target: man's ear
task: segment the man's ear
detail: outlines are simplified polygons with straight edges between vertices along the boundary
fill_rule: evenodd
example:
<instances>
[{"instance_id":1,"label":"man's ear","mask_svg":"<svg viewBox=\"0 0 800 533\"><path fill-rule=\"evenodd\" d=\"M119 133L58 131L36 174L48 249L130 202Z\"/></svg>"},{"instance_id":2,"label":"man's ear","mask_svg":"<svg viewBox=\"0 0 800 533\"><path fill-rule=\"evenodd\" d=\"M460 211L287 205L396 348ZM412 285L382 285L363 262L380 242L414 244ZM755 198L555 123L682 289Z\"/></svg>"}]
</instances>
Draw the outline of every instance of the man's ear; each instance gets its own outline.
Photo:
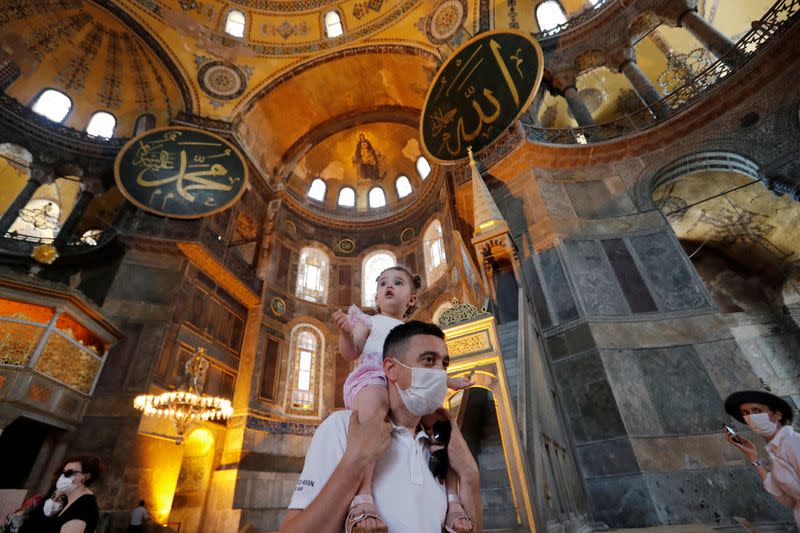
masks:
<instances>
[{"instance_id":1,"label":"man's ear","mask_svg":"<svg viewBox=\"0 0 800 533\"><path fill-rule=\"evenodd\" d=\"M398 377L398 366L394 359L390 358L384 358L383 362L383 366L384 372L388 380L396 382Z\"/></svg>"}]
</instances>

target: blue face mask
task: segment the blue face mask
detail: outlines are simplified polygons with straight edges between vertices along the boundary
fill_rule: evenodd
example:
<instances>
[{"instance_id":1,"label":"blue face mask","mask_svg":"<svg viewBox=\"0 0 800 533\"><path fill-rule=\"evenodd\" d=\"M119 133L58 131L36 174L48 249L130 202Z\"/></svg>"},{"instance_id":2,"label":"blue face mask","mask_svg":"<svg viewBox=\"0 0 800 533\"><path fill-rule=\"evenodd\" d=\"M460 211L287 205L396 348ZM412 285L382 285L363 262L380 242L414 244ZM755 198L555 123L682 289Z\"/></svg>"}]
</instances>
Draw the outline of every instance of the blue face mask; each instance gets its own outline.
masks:
<instances>
[{"instance_id":1,"label":"blue face mask","mask_svg":"<svg viewBox=\"0 0 800 533\"><path fill-rule=\"evenodd\" d=\"M411 386L407 389L402 389L395 383L401 399L409 412L415 416L424 416L432 413L441 406L447 393L447 375L444 370L413 367L409 367L393 358L393 360L398 364L411 370L412 375Z\"/></svg>"}]
</instances>

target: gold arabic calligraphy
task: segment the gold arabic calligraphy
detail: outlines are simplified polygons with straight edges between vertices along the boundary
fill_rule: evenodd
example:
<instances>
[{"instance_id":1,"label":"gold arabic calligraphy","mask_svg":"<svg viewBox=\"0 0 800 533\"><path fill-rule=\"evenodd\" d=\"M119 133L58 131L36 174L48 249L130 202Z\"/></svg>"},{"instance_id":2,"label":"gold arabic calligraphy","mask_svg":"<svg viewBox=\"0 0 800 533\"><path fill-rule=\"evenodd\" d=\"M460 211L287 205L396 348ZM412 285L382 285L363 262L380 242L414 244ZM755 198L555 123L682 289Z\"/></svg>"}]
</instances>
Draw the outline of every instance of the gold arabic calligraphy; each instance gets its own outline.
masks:
<instances>
[{"instance_id":1,"label":"gold arabic calligraphy","mask_svg":"<svg viewBox=\"0 0 800 533\"><path fill-rule=\"evenodd\" d=\"M165 209L169 200L177 198L173 192L164 193L163 187L174 182L178 196L188 202L194 203L198 196L190 191L230 191L242 178L229 176L229 172L223 164L207 161L212 159L231 156L231 149L218 142L176 142L182 132L167 132L160 141L139 141L133 165L142 168L136 178L136 184L146 188L156 188L151 195L149 205L161 198L161 209ZM190 163L186 147L193 146L217 147L222 151L212 155L194 155ZM147 179L149 174L165 170L177 170L174 174L155 179ZM216 199L208 195L202 204L210 207L217 205ZM166 143L175 144L180 147L177 155L167 149ZM227 180L222 182L212 179L227 175ZM188 171L193 168L198 170Z\"/></svg>"},{"instance_id":2,"label":"gold arabic calligraphy","mask_svg":"<svg viewBox=\"0 0 800 533\"><path fill-rule=\"evenodd\" d=\"M444 111L440 108L434 110L431 116L431 133L434 138L441 136L442 148L452 156L460 155L465 144L479 137L489 139L494 128L493 124L501 116L502 103L490 88L476 89L474 82L468 86L461 94L468 100L477 117L477 126L468 130L463 116L458 117L455 126L455 132L447 131L459 112L458 107ZM459 58L455 60L455 65L460 68L452 81L443 76L439 80L439 88L435 98L440 99L443 90L445 98L451 94L457 81L461 83L454 89L459 92L486 58L479 55L484 46L482 42L466 61ZM497 64L517 109L520 105L519 91L501 54L501 45L494 39L490 39L488 44L492 58ZM519 48L508 58L521 77L525 79L525 73L521 66L523 62L522 52ZM484 109L485 101L491 105L492 113L487 113Z\"/></svg>"}]
</instances>

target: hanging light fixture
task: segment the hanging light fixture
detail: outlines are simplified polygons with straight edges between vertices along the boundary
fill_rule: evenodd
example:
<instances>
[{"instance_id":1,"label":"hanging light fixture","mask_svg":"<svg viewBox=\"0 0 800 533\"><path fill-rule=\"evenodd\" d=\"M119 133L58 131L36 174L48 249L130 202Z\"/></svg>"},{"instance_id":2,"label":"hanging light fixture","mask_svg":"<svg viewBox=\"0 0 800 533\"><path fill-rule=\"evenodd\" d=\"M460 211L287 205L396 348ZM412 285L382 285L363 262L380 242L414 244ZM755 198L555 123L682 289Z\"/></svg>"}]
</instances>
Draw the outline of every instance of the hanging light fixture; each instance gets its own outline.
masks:
<instances>
[{"instance_id":1,"label":"hanging light fixture","mask_svg":"<svg viewBox=\"0 0 800 533\"><path fill-rule=\"evenodd\" d=\"M233 413L233 407L228 399L206 395L202 394L203 384L209 365L204 348L200 347L186 363L185 368L187 379L187 384L176 391L170 391L159 394L146 394L137 396L134 400L133 404L135 408L142 411L146 415L160 418L171 419L174 423L178 436L176 443L181 444L184 438L184 434L191 424L202 421L215 420L227 420Z\"/></svg>"}]
</instances>

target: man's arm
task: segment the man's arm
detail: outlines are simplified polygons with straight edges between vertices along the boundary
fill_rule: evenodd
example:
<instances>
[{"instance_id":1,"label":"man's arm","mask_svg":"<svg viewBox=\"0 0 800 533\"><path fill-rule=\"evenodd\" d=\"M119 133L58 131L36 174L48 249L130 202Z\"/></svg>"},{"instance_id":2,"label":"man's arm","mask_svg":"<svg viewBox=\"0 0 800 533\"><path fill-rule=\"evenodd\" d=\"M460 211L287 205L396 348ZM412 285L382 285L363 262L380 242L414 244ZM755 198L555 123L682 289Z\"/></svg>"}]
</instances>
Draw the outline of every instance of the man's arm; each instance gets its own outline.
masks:
<instances>
[{"instance_id":1,"label":"man's arm","mask_svg":"<svg viewBox=\"0 0 800 533\"><path fill-rule=\"evenodd\" d=\"M289 509L279 533L338 533L344 523L350 502L356 493L366 468L382 456L388 446L391 433L391 426L388 421L377 418L359 423L356 411L352 412L348 428L347 444L343 457L314 500L304 509Z\"/></svg>"}]
</instances>

